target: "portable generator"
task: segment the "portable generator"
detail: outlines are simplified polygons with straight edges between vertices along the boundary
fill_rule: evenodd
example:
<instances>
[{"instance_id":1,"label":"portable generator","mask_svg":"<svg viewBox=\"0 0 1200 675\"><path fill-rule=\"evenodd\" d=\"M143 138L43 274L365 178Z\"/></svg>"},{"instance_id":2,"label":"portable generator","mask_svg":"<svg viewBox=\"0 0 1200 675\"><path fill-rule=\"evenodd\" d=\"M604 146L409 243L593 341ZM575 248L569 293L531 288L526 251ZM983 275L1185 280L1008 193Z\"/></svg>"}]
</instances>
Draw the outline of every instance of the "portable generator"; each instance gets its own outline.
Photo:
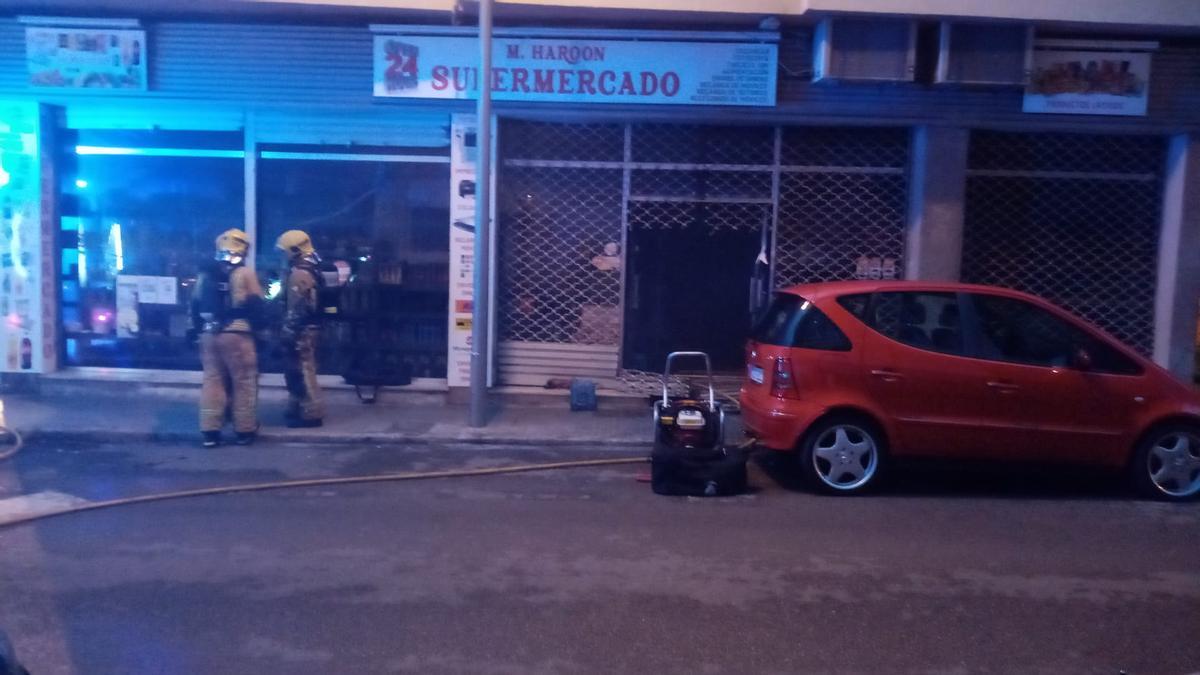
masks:
<instances>
[{"instance_id":1,"label":"portable generator","mask_svg":"<svg viewBox=\"0 0 1200 675\"><path fill-rule=\"evenodd\" d=\"M651 485L655 493L669 495L714 496L742 493L746 488L746 455L743 450L726 448L724 434L725 412L717 401L710 358L703 352L672 352L667 357L663 377L662 398L654 402L654 445L651 458ZM687 358L704 360L707 383L707 400L690 396L671 398L669 388L672 370L676 361Z\"/></svg>"}]
</instances>

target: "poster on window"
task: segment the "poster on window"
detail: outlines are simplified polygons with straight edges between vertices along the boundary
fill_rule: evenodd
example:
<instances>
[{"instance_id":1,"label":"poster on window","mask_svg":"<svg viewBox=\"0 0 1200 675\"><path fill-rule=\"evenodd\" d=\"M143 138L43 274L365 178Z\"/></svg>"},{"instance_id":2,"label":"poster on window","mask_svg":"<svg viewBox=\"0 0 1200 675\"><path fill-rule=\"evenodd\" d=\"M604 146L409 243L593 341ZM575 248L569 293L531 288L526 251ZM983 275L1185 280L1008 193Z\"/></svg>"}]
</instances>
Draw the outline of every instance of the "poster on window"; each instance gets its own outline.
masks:
<instances>
[{"instance_id":1,"label":"poster on window","mask_svg":"<svg viewBox=\"0 0 1200 675\"><path fill-rule=\"evenodd\" d=\"M449 275L450 279L449 334L447 380L451 387L470 386L472 319L474 296L473 280L476 209L476 166L478 155L475 115L452 115L451 133L450 255Z\"/></svg>"},{"instance_id":2,"label":"poster on window","mask_svg":"<svg viewBox=\"0 0 1200 675\"><path fill-rule=\"evenodd\" d=\"M102 28L27 27L26 32L26 57L30 86L41 88L89 88L143 90L147 88L146 32L142 30L118 30Z\"/></svg>"},{"instance_id":3,"label":"poster on window","mask_svg":"<svg viewBox=\"0 0 1200 675\"><path fill-rule=\"evenodd\" d=\"M38 138L39 113L37 103L0 103L0 372L41 372L43 368L41 285L41 195Z\"/></svg>"},{"instance_id":4,"label":"poster on window","mask_svg":"<svg viewBox=\"0 0 1200 675\"><path fill-rule=\"evenodd\" d=\"M116 282L116 328L117 338L136 338L140 333L140 310L142 305L163 305L174 306L178 304L178 280L174 277L127 275L118 275Z\"/></svg>"},{"instance_id":5,"label":"poster on window","mask_svg":"<svg viewBox=\"0 0 1200 675\"><path fill-rule=\"evenodd\" d=\"M777 45L770 43L677 42L590 39L497 38L494 43L494 64L488 77L479 77L479 41L474 37L403 35L376 35L374 65L376 97L476 99L483 79L487 81L496 100L577 103L773 106L776 99Z\"/></svg>"},{"instance_id":6,"label":"poster on window","mask_svg":"<svg viewBox=\"0 0 1200 675\"><path fill-rule=\"evenodd\" d=\"M1149 84L1151 57L1150 53L1087 51L1060 51L1043 49L1034 51L1032 73L1024 96L1023 111L1029 113L1044 113L1142 116L1146 114Z\"/></svg>"}]
</instances>

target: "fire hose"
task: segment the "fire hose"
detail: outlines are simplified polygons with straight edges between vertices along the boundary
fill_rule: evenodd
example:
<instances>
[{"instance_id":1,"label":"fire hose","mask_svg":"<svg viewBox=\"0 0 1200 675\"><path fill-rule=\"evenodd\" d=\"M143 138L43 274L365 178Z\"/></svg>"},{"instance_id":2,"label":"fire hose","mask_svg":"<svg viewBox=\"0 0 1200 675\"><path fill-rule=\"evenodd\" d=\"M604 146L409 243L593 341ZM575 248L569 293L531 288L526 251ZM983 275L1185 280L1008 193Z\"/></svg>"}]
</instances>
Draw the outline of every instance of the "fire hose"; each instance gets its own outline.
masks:
<instances>
[{"instance_id":1,"label":"fire hose","mask_svg":"<svg viewBox=\"0 0 1200 675\"><path fill-rule=\"evenodd\" d=\"M8 441L11 438L11 446L0 452L0 462L9 459L17 454L23 448L23 440L20 434L15 430L0 426L0 440Z\"/></svg>"},{"instance_id":2,"label":"fire hose","mask_svg":"<svg viewBox=\"0 0 1200 675\"><path fill-rule=\"evenodd\" d=\"M33 514L0 523L0 529L60 516L136 504L207 496L299 488L308 488L344 485L500 475L586 467L644 464L650 462L648 457L625 457L528 464L474 469L455 469L419 472L402 472L381 474L257 483L186 490L122 498L67 506L60 509ZM748 441L738 447L743 449L749 447L754 441Z\"/></svg>"},{"instance_id":3,"label":"fire hose","mask_svg":"<svg viewBox=\"0 0 1200 675\"><path fill-rule=\"evenodd\" d=\"M343 485L499 475L576 468L649 463L648 457L626 457L527 464L475 469L454 469L419 472L407 472L283 481L212 487L137 496L72 505L53 510L27 515L0 523L0 529L60 516L136 504L207 496L299 488L307 488ZM23 448L23 439L18 432L5 426L3 403L0 399L0 439L13 438L12 447L0 453L0 462L13 457ZM753 444L752 439L737 447L744 449Z\"/></svg>"},{"instance_id":4,"label":"fire hose","mask_svg":"<svg viewBox=\"0 0 1200 675\"><path fill-rule=\"evenodd\" d=\"M0 449L0 462L9 459L16 455L23 448L23 438L15 429L11 429L6 426L6 418L3 400L0 400L0 442L11 443L11 447Z\"/></svg>"},{"instance_id":5,"label":"fire hose","mask_svg":"<svg viewBox=\"0 0 1200 675\"><path fill-rule=\"evenodd\" d=\"M385 482L393 482L524 473L560 469L647 463L648 459L644 457L583 460L516 465L510 466L474 469L456 469L420 472L407 472L314 479L307 479L203 488L122 498L67 506L60 509L32 514L0 523L0 529L65 515L151 502L217 495L297 488L307 488Z\"/></svg>"}]
</instances>

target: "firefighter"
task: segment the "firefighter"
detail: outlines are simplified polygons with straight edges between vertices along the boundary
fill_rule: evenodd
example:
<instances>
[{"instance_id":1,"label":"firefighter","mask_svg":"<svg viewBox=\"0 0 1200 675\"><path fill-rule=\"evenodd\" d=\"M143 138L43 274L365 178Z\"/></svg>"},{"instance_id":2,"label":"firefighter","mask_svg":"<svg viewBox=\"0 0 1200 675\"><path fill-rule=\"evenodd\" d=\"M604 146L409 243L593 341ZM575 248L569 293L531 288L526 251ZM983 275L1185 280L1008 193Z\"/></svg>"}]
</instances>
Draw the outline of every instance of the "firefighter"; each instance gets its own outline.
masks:
<instances>
[{"instance_id":1,"label":"firefighter","mask_svg":"<svg viewBox=\"0 0 1200 675\"><path fill-rule=\"evenodd\" d=\"M257 411L258 361L253 333L260 321L264 294L254 272L244 265L250 249L249 237L241 230L231 228L217 237L215 260L200 275L192 297L193 328L200 333L200 352L203 368L203 380L200 401L200 425L204 447L214 447L220 444L227 408L231 406L237 445L248 445L254 442L258 428Z\"/></svg>"},{"instance_id":2,"label":"firefighter","mask_svg":"<svg viewBox=\"0 0 1200 675\"><path fill-rule=\"evenodd\" d=\"M289 268L283 283L284 322L281 332L281 344L284 354L285 381L289 395L287 414L287 426L294 428L320 427L323 423L324 412L317 377L316 351L322 315L321 300L322 277L318 267L320 260L308 235L302 231L292 230L282 234L275 245L286 259Z\"/></svg>"}]
</instances>

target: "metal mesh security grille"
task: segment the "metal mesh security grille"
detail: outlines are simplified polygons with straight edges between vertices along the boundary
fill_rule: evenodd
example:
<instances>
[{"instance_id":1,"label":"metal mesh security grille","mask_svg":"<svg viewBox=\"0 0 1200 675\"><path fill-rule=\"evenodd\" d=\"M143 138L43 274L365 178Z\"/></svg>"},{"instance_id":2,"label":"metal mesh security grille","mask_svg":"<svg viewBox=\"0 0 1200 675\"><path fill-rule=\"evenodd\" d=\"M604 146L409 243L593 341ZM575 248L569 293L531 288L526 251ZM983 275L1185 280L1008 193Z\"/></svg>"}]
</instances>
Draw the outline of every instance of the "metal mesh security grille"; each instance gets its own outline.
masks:
<instances>
[{"instance_id":1,"label":"metal mesh security grille","mask_svg":"<svg viewBox=\"0 0 1200 675\"><path fill-rule=\"evenodd\" d=\"M1092 135L974 132L971 139L967 186L962 277L964 281L1009 287L1043 296L1093 321L1144 353L1152 351L1157 249L1165 146L1162 138Z\"/></svg>"},{"instance_id":2,"label":"metal mesh security grille","mask_svg":"<svg viewBox=\"0 0 1200 675\"><path fill-rule=\"evenodd\" d=\"M500 150L501 156L515 160L569 161L622 161L624 149L624 127L620 125L596 124L557 124L517 121L504 121Z\"/></svg>"},{"instance_id":3,"label":"metal mesh security grille","mask_svg":"<svg viewBox=\"0 0 1200 675\"><path fill-rule=\"evenodd\" d=\"M622 242L622 169L590 168L580 162L622 160L625 136L622 126L507 123L502 133L502 156L509 157L502 168L498 205L500 217L499 324L500 340L556 343L615 344L619 336L620 274L595 262L607 245Z\"/></svg>"},{"instance_id":4,"label":"metal mesh security grille","mask_svg":"<svg viewBox=\"0 0 1200 675\"><path fill-rule=\"evenodd\" d=\"M587 308L616 308L621 299L619 276L598 268L591 262L610 243L621 241L621 171L560 168L527 168L511 170L508 186L515 189L500 252L505 262L500 309L503 320L502 339L554 342L611 343L616 337L616 326L609 321L603 330L588 330L580 323Z\"/></svg>"},{"instance_id":5,"label":"metal mesh security grille","mask_svg":"<svg viewBox=\"0 0 1200 675\"><path fill-rule=\"evenodd\" d=\"M711 231L732 230L759 230L769 225L770 204L738 203L701 203L649 201L631 200L629 207L629 224L632 229L678 229L701 226Z\"/></svg>"},{"instance_id":6,"label":"metal mesh security grille","mask_svg":"<svg viewBox=\"0 0 1200 675\"><path fill-rule=\"evenodd\" d=\"M722 233L737 232L757 241L770 230L773 210L773 182L776 133L773 127L753 127L646 124L632 126L630 147L631 169L627 219L631 232L648 231L689 231L703 238L721 237ZM649 351L633 357L627 354L618 378L625 389L646 394L658 394L662 388L660 374L638 368L654 368L647 358ZM676 377L671 384L671 395L700 394L704 384L693 378ZM720 377L715 384L725 400L740 387L740 378ZM734 317L712 317L717 321L732 321Z\"/></svg>"},{"instance_id":7,"label":"metal mesh security grille","mask_svg":"<svg viewBox=\"0 0 1200 675\"><path fill-rule=\"evenodd\" d=\"M673 165L681 170L687 164L705 165L710 168L721 165L748 166L768 166L772 163L774 143L774 129L769 127L710 126L667 124L643 124L633 126L632 161Z\"/></svg>"},{"instance_id":8,"label":"metal mesh security grille","mask_svg":"<svg viewBox=\"0 0 1200 675\"><path fill-rule=\"evenodd\" d=\"M792 128L648 124L567 124L505 120L500 133L498 316L501 381L533 384L559 375L587 375L638 392L653 393L660 385L658 374L620 367L626 295L626 242L636 232L742 233L752 241L774 242L773 277L777 285L898 273L903 251L904 215L907 193L908 131L901 129ZM733 377L726 387L735 392L738 382Z\"/></svg>"},{"instance_id":9,"label":"metal mesh security grille","mask_svg":"<svg viewBox=\"0 0 1200 675\"><path fill-rule=\"evenodd\" d=\"M785 129L782 136L780 189L774 270L776 287L800 283L859 278L899 278L904 249L905 213L907 198L908 131L904 129L855 129L806 127Z\"/></svg>"}]
</instances>

